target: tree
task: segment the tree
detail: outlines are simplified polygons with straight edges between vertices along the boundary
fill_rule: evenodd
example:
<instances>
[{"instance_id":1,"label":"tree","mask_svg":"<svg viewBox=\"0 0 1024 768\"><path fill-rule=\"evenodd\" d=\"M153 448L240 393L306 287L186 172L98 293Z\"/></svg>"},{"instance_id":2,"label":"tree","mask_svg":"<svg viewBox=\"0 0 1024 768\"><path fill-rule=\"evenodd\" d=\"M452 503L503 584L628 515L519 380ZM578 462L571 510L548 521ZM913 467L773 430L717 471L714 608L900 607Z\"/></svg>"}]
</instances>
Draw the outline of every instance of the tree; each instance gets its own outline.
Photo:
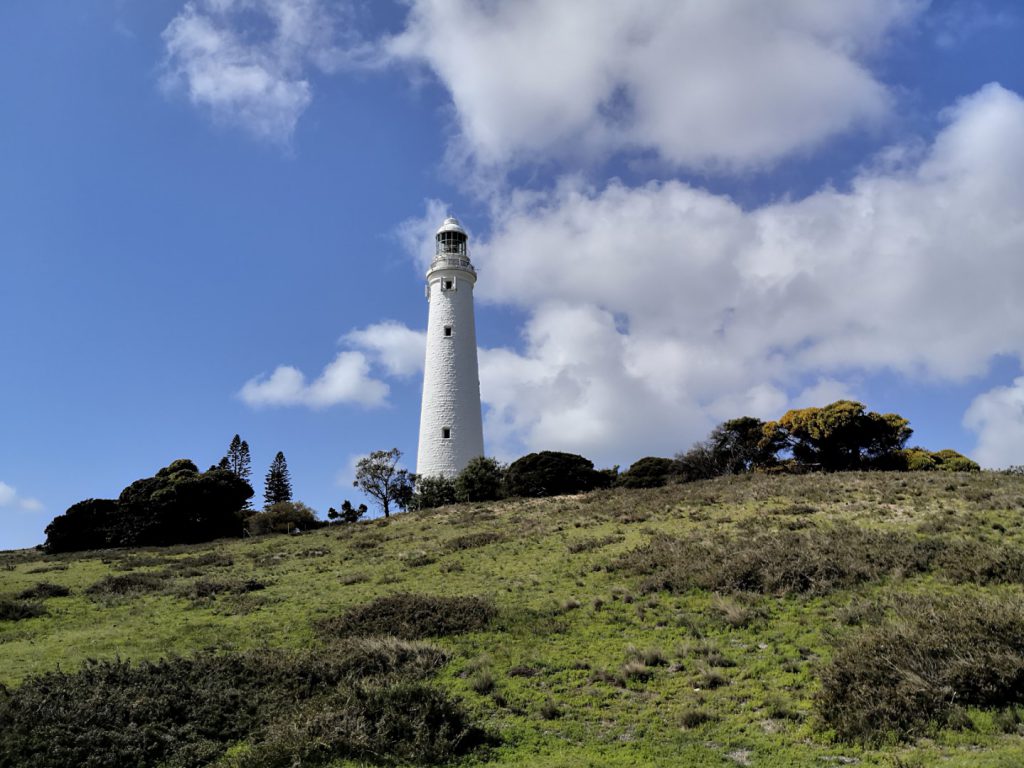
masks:
<instances>
[{"instance_id":1,"label":"tree","mask_svg":"<svg viewBox=\"0 0 1024 768\"><path fill-rule=\"evenodd\" d=\"M191 460L179 459L158 471L155 476L134 481L122 491L117 500L88 500L72 506L47 527L47 551L75 551L89 548L135 546L159 546L207 541L218 538L242 535L241 511L247 499L253 495L252 488L231 471L215 467L201 474Z\"/></svg>"},{"instance_id":2,"label":"tree","mask_svg":"<svg viewBox=\"0 0 1024 768\"><path fill-rule=\"evenodd\" d=\"M413 481L409 471L396 467L403 453L397 447L387 451L375 451L359 460L356 467L356 478L352 484L377 501L386 518L390 516L391 504L403 510L410 504L413 494Z\"/></svg>"},{"instance_id":3,"label":"tree","mask_svg":"<svg viewBox=\"0 0 1024 768\"><path fill-rule=\"evenodd\" d=\"M754 417L745 416L726 421L716 427L710 434L707 442L714 461L720 470L719 474L738 474L750 471L756 468L770 466L777 462L776 455L785 445L772 434L766 439L764 422Z\"/></svg>"},{"instance_id":4,"label":"tree","mask_svg":"<svg viewBox=\"0 0 1024 768\"><path fill-rule=\"evenodd\" d=\"M276 503L267 507L262 511L248 517L246 524L248 532L252 535L261 535L271 533L290 533L296 530L307 530L317 527L316 513L311 508L301 502L284 501Z\"/></svg>"},{"instance_id":5,"label":"tree","mask_svg":"<svg viewBox=\"0 0 1024 768\"><path fill-rule=\"evenodd\" d=\"M456 503L456 490L455 481L450 478L442 476L425 476L413 475L415 490L411 504L412 509L429 509Z\"/></svg>"},{"instance_id":6,"label":"tree","mask_svg":"<svg viewBox=\"0 0 1024 768\"><path fill-rule=\"evenodd\" d=\"M366 504L360 504L358 508L354 508L349 500L345 499L342 503L340 512L331 507L328 513L328 518L332 520L340 519L345 523L355 523L368 511Z\"/></svg>"},{"instance_id":7,"label":"tree","mask_svg":"<svg viewBox=\"0 0 1024 768\"><path fill-rule=\"evenodd\" d=\"M237 433L231 440L227 454L221 460L218 466L233 472L239 478L247 482L251 481L251 458L248 443L240 438ZM251 505L247 500L245 509L250 509Z\"/></svg>"},{"instance_id":8,"label":"tree","mask_svg":"<svg viewBox=\"0 0 1024 768\"><path fill-rule=\"evenodd\" d=\"M856 401L840 400L824 407L790 410L777 421L766 424L764 428L764 441L788 447L799 464L820 468L826 471L838 471L868 468L888 469L898 466L902 459L900 453L913 431L905 418L893 413L883 414L867 412L864 405Z\"/></svg>"},{"instance_id":9,"label":"tree","mask_svg":"<svg viewBox=\"0 0 1024 768\"><path fill-rule=\"evenodd\" d=\"M496 459L482 456L470 460L466 467L455 477L455 491L456 499L461 502L476 502L497 500L501 498L505 474L505 469Z\"/></svg>"},{"instance_id":10,"label":"tree","mask_svg":"<svg viewBox=\"0 0 1024 768\"><path fill-rule=\"evenodd\" d=\"M265 477L265 491L264 498L266 508L282 502L290 502L292 498L292 491L289 472L283 452L279 451L272 462Z\"/></svg>"}]
</instances>

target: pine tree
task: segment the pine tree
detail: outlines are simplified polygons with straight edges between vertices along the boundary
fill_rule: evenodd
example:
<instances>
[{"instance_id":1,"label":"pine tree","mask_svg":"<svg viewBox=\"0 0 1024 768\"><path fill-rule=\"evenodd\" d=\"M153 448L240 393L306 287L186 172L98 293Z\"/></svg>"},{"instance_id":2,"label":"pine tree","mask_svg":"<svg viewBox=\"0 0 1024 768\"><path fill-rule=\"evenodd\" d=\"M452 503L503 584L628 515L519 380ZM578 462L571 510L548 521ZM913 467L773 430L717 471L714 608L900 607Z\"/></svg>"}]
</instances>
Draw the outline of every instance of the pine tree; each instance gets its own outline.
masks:
<instances>
[{"instance_id":1,"label":"pine tree","mask_svg":"<svg viewBox=\"0 0 1024 768\"><path fill-rule=\"evenodd\" d=\"M290 502L292 498L292 491L289 473L283 452L279 451L270 466L265 479L265 508L281 502Z\"/></svg>"},{"instance_id":2,"label":"pine tree","mask_svg":"<svg viewBox=\"0 0 1024 768\"><path fill-rule=\"evenodd\" d=\"M239 478L248 482L251 476L251 458L248 443L242 440L237 433L232 439L227 454L221 462L221 466L228 469L236 474Z\"/></svg>"}]
</instances>

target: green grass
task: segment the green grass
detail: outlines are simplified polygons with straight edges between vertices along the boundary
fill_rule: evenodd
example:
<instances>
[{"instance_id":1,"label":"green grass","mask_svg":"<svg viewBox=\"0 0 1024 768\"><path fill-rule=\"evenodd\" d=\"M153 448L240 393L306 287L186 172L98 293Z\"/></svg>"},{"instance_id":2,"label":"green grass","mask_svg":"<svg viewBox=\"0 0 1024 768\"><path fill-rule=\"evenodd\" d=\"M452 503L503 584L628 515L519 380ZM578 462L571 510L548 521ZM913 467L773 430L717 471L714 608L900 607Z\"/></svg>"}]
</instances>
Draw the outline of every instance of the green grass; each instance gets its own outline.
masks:
<instances>
[{"instance_id":1,"label":"green grass","mask_svg":"<svg viewBox=\"0 0 1024 768\"><path fill-rule=\"evenodd\" d=\"M908 572L890 563L866 580L839 580L836 589L734 591L727 580L706 580L718 593L684 581L653 592L650 577L621 566L625 555L659 537L739 543L778 532L830 530L837 525L906 538L936 537L939 545L1002 547L1011 554L1024 550L1024 478L996 475L854 473L828 476L738 477L645 491L612 490L575 497L459 505L307 533L161 549L95 552L53 557L30 551L0 553L0 599L12 599L43 582L67 587L69 596L40 598L45 615L0 623L0 681L10 687L39 672L76 669L88 658L152 659L202 650L299 649L324 647L317 625L382 596L412 593L485 598L497 609L486 629L432 639L452 656L436 682L462 701L477 722L502 738L495 750L465 759L459 765L528 766L799 766L840 764L835 758L853 758L862 766L1016 766L1024 762L1024 742L1006 713L968 708L971 730L937 726L926 739L873 748L836 740L814 713L822 670L841 644L875 621L894 595L1022 595L1018 580L980 586L961 571L952 578L941 565ZM139 591L87 590L103 578L151 573ZM256 580L265 588L209 590L198 583L241 585Z\"/></svg>"}]
</instances>

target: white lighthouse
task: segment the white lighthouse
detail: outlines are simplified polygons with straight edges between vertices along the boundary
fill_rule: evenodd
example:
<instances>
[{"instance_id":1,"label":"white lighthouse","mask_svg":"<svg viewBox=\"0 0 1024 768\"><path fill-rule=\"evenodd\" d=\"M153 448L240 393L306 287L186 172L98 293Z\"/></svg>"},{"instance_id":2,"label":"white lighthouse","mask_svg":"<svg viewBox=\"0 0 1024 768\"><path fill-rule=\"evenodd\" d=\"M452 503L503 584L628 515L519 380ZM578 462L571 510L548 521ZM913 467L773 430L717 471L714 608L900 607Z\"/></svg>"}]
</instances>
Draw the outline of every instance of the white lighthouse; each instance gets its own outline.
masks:
<instances>
[{"instance_id":1,"label":"white lighthouse","mask_svg":"<svg viewBox=\"0 0 1024 768\"><path fill-rule=\"evenodd\" d=\"M466 233L456 218L448 217L436 232L435 254L427 274L426 296L429 303L425 365L416 473L422 476L454 477L474 458L483 455L483 437L473 299L476 272L469 259Z\"/></svg>"}]
</instances>

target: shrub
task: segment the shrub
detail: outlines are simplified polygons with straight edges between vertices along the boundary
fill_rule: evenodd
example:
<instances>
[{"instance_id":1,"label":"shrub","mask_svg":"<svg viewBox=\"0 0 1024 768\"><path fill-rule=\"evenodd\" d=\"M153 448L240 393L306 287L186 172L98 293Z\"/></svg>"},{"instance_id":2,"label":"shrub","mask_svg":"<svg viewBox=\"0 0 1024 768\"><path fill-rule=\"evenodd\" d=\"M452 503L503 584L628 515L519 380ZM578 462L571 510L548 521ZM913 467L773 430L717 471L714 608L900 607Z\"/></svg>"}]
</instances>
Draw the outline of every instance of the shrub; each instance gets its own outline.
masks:
<instances>
[{"instance_id":1,"label":"shrub","mask_svg":"<svg viewBox=\"0 0 1024 768\"><path fill-rule=\"evenodd\" d=\"M963 726L955 705L998 709L1024 702L1024 599L1017 596L996 597L973 593L905 599L894 606L894 614L884 625L861 630L842 645L821 673L822 685L814 703L821 718L841 739L877 744L893 739L913 739L940 726Z\"/></svg>"},{"instance_id":2,"label":"shrub","mask_svg":"<svg viewBox=\"0 0 1024 768\"><path fill-rule=\"evenodd\" d=\"M628 470L618 476L618 485L627 488L651 488L664 486L676 471L676 464L672 459L657 457L643 457L632 464Z\"/></svg>"},{"instance_id":3,"label":"shrub","mask_svg":"<svg viewBox=\"0 0 1024 768\"><path fill-rule=\"evenodd\" d=\"M471 460L455 479L455 491L456 499L461 502L477 502L497 500L503 498L502 489L506 471L496 459L481 456Z\"/></svg>"},{"instance_id":4,"label":"shrub","mask_svg":"<svg viewBox=\"0 0 1024 768\"><path fill-rule=\"evenodd\" d=\"M142 766L173 765L182 768L212 764L231 745L247 739L257 744L235 765L320 765L345 757L382 763L443 761L462 754L482 742L482 732L473 727L459 705L441 692L414 681L436 670L447 658L439 649L394 641L357 641L334 648L332 653L257 652L217 655L205 653L189 659L177 658L155 662L90 661L74 674L57 671L29 678L19 688L0 691L0 765L31 765L40 768L62 768L66 766ZM283 736L298 732L308 737L291 741Z\"/></svg>"},{"instance_id":5,"label":"shrub","mask_svg":"<svg viewBox=\"0 0 1024 768\"><path fill-rule=\"evenodd\" d=\"M497 613L490 601L474 596L450 597L403 593L379 598L350 610L343 615L318 621L317 629L327 637L343 637L363 635L388 635L409 639L446 636L485 628Z\"/></svg>"},{"instance_id":6,"label":"shrub","mask_svg":"<svg viewBox=\"0 0 1024 768\"><path fill-rule=\"evenodd\" d=\"M429 509L452 504L456 502L455 481L443 476L415 476L415 478L415 492L409 506L413 509Z\"/></svg>"},{"instance_id":7,"label":"shrub","mask_svg":"<svg viewBox=\"0 0 1024 768\"><path fill-rule=\"evenodd\" d=\"M505 478L507 495L517 497L537 497L572 494L608 487L610 480L609 476L594 469L593 463L582 456L566 453L545 451L530 454L518 459L509 466Z\"/></svg>"},{"instance_id":8,"label":"shrub","mask_svg":"<svg viewBox=\"0 0 1024 768\"><path fill-rule=\"evenodd\" d=\"M279 502L272 505L261 512L251 515L246 522L247 529L251 535L261 535L273 533L290 533L295 530L308 530L318 527L315 512L309 507L301 502Z\"/></svg>"},{"instance_id":9,"label":"shrub","mask_svg":"<svg viewBox=\"0 0 1024 768\"><path fill-rule=\"evenodd\" d=\"M951 449L944 449L933 453L921 447L913 447L902 451L902 459L905 469L912 471L928 471L939 470L943 471L976 472L980 471L980 467L977 463L965 456Z\"/></svg>"},{"instance_id":10,"label":"shrub","mask_svg":"<svg viewBox=\"0 0 1024 768\"><path fill-rule=\"evenodd\" d=\"M16 621L43 616L46 612L44 607L37 603L15 601L8 599L0 599L0 621Z\"/></svg>"},{"instance_id":11,"label":"shrub","mask_svg":"<svg viewBox=\"0 0 1024 768\"><path fill-rule=\"evenodd\" d=\"M128 574L104 577L86 589L85 593L93 597L134 595L161 590L165 585L165 579L154 573L128 573Z\"/></svg>"},{"instance_id":12,"label":"shrub","mask_svg":"<svg viewBox=\"0 0 1024 768\"><path fill-rule=\"evenodd\" d=\"M115 518L118 511L117 501L110 499L88 499L70 506L65 513L54 518L46 528L46 552L57 553L97 549L111 546L112 535L110 529L116 525Z\"/></svg>"},{"instance_id":13,"label":"shrub","mask_svg":"<svg viewBox=\"0 0 1024 768\"><path fill-rule=\"evenodd\" d=\"M215 467L201 474L190 460L179 459L157 472L155 476L138 480L124 489L117 500L91 499L76 504L52 521L46 530L45 550L52 553L111 547L165 545L202 542L218 538L242 535L240 511L253 493L252 488L230 470Z\"/></svg>"},{"instance_id":14,"label":"shrub","mask_svg":"<svg viewBox=\"0 0 1024 768\"><path fill-rule=\"evenodd\" d=\"M486 546L503 540L502 535L495 532L480 532L454 537L448 541L448 548L452 551L464 550Z\"/></svg>"},{"instance_id":15,"label":"shrub","mask_svg":"<svg viewBox=\"0 0 1024 768\"><path fill-rule=\"evenodd\" d=\"M41 599L55 597L64 597L70 595L71 591L68 587L50 582L40 582L35 585L21 592L17 597L22 600Z\"/></svg>"}]
</instances>

